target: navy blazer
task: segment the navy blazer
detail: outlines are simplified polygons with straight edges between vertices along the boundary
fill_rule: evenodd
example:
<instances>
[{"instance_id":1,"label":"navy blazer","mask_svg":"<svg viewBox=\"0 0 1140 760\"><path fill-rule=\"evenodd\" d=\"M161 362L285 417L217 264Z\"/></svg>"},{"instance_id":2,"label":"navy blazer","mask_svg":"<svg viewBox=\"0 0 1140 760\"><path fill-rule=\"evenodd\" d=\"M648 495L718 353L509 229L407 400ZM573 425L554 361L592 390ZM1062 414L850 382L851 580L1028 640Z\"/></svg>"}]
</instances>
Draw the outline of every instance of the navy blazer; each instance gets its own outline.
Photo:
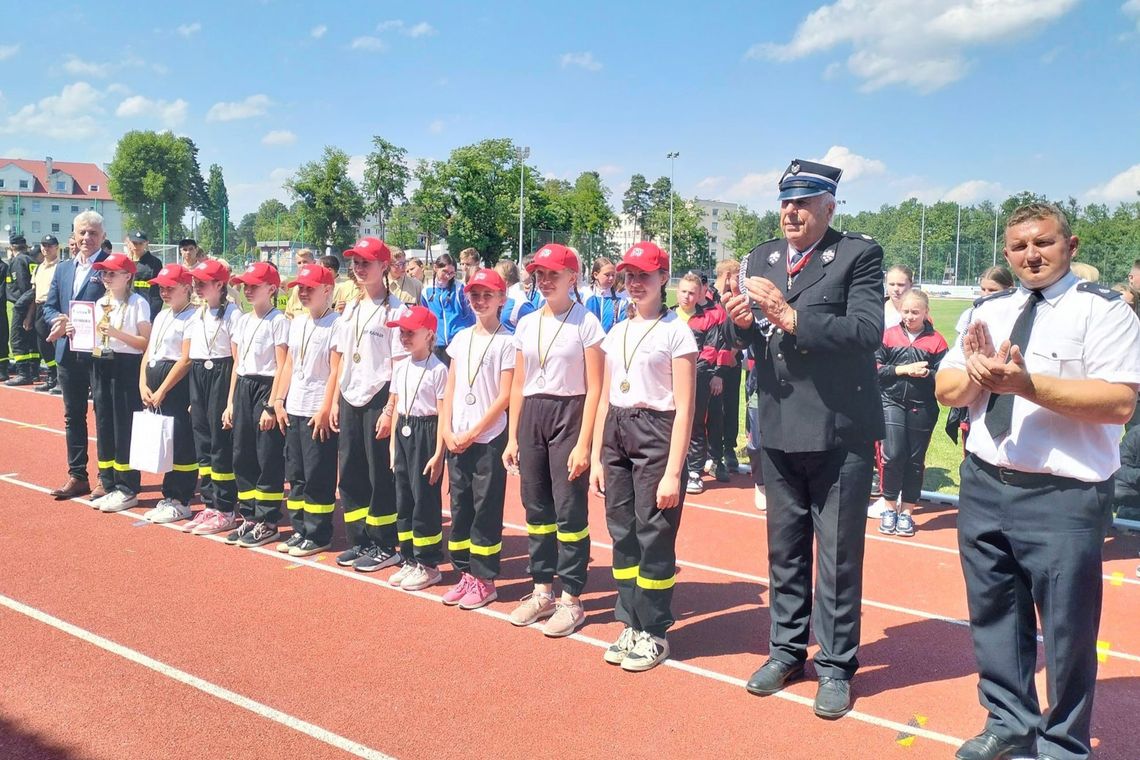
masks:
<instances>
[{"instance_id":1,"label":"navy blazer","mask_svg":"<svg viewBox=\"0 0 1140 760\"><path fill-rule=\"evenodd\" d=\"M44 304L43 319L50 325L57 316L69 314L71 300L95 302L104 295L105 291L99 271L92 268L89 272L87 281L82 286L74 299L72 297L76 268L74 259L70 258L61 262L55 267L47 298ZM55 359L57 363L61 362L69 348L69 339L64 337L55 342ZM92 263L100 261L108 255L101 249L92 259Z\"/></svg>"}]
</instances>

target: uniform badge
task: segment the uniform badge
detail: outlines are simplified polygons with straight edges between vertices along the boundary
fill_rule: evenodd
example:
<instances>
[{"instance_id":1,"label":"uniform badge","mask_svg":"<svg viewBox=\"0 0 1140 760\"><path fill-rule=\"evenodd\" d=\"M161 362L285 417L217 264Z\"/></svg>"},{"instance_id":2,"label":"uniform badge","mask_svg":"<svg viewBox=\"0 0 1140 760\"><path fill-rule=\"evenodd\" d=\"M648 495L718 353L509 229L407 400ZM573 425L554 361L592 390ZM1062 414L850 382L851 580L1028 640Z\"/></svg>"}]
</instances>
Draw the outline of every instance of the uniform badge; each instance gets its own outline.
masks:
<instances>
[{"instance_id":1,"label":"uniform badge","mask_svg":"<svg viewBox=\"0 0 1140 760\"><path fill-rule=\"evenodd\" d=\"M797 162L793 162L789 168L789 172L794 175L798 174L801 170L801 165Z\"/></svg>"},{"instance_id":2,"label":"uniform badge","mask_svg":"<svg viewBox=\"0 0 1140 760\"><path fill-rule=\"evenodd\" d=\"M822 253L820 258L823 265L829 264L834 258L836 252L834 248L829 248Z\"/></svg>"},{"instance_id":3,"label":"uniform badge","mask_svg":"<svg viewBox=\"0 0 1140 760\"><path fill-rule=\"evenodd\" d=\"M778 261L780 257L780 253L778 252L773 252L768 255L767 261L769 265L774 265Z\"/></svg>"}]
</instances>

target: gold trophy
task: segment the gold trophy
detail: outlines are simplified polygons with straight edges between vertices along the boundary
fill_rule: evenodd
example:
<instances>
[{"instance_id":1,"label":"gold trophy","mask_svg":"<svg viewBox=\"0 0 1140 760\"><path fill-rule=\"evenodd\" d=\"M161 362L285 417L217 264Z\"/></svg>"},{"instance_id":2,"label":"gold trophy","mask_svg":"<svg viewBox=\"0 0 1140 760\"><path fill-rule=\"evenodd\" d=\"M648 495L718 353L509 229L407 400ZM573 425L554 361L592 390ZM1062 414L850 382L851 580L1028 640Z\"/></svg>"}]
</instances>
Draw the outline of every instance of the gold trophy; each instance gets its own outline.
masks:
<instances>
[{"instance_id":1,"label":"gold trophy","mask_svg":"<svg viewBox=\"0 0 1140 760\"><path fill-rule=\"evenodd\" d=\"M93 346L92 353L93 358L110 359L113 357L113 352L110 346L110 335L104 332L102 335L102 340L101 345ZM110 325L111 319L111 313L114 307L110 302L102 304L103 314L98 324L98 328L102 328Z\"/></svg>"}]
</instances>

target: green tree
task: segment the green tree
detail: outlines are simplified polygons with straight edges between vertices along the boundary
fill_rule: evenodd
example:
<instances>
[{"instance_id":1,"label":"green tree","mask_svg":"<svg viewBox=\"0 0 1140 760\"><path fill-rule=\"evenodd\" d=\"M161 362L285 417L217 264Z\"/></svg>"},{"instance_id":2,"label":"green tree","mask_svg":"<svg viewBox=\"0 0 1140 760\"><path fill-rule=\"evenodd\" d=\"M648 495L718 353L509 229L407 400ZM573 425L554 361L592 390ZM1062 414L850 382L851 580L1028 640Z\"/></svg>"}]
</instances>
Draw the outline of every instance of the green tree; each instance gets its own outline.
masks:
<instances>
[{"instance_id":1,"label":"green tree","mask_svg":"<svg viewBox=\"0 0 1140 760\"><path fill-rule=\"evenodd\" d=\"M381 237L386 239L386 222L395 202L404 199L405 189L410 178L410 172L406 163L407 151L377 136L373 136L373 150L366 156L363 186L364 206L365 213L379 217Z\"/></svg>"},{"instance_id":2,"label":"green tree","mask_svg":"<svg viewBox=\"0 0 1140 760\"><path fill-rule=\"evenodd\" d=\"M412 207L407 203L393 208L389 217L385 232L385 240L390 244L398 246L406 250L419 247L421 239L414 216Z\"/></svg>"},{"instance_id":3,"label":"green tree","mask_svg":"<svg viewBox=\"0 0 1140 760\"><path fill-rule=\"evenodd\" d=\"M638 232L645 237L645 223L651 208L650 187L643 174L634 174L631 178L629 186L623 196L622 212L632 220Z\"/></svg>"},{"instance_id":4,"label":"green tree","mask_svg":"<svg viewBox=\"0 0 1140 760\"><path fill-rule=\"evenodd\" d=\"M255 230L255 226L257 219L257 213L247 213L241 219L237 226L234 246L240 253L248 253L255 249L257 239Z\"/></svg>"},{"instance_id":5,"label":"green tree","mask_svg":"<svg viewBox=\"0 0 1140 760\"><path fill-rule=\"evenodd\" d=\"M221 168L218 164L211 164L209 172L209 177L206 184L206 191L208 202L206 208L202 209L203 219L198 228L198 244L207 253L225 255L226 249L235 243L236 231L229 218L229 210L228 195Z\"/></svg>"},{"instance_id":6,"label":"green tree","mask_svg":"<svg viewBox=\"0 0 1140 760\"><path fill-rule=\"evenodd\" d=\"M431 245L447 234L447 227L451 214L451 198L446 190L443 163L420 160L412 173L418 184L410 200L408 215L417 233L417 240L422 235L424 248L430 250Z\"/></svg>"},{"instance_id":7,"label":"green tree","mask_svg":"<svg viewBox=\"0 0 1140 760\"><path fill-rule=\"evenodd\" d=\"M185 135L177 138L182 141L190 152L191 166L186 181L188 185L187 194L189 208L203 212L209 205L209 198L206 185L198 159L199 150L193 140Z\"/></svg>"},{"instance_id":8,"label":"green tree","mask_svg":"<svg viewBox=\"0 0 1140 760\"><path fill-rule=\"evenodd\" d=\"M737 259L742 258L758 245L777 236L779 232L779 218L777 213L770 210L761 215L742 206L738 210L727 212L723 218L724 225L730 230L730 235L725 244Z\"/></svg>"},{"instance_id":9,"label":"green tree","mask_svg":"<svg viewBox=\"0 0 1140 760\"><path fill-rule=\"evenodd\" d=\"M317 247L323 248L326 240L331 242L335 249L347 248L354 242L357 224L364 214L364 201L358 186L348 175L349 155L342 150L326 145L321 159L303 164L292 178L286 182L286 187L303 206L306 223L306 235L317 242Z\"/></svg>"},{"instance_id":10,"label":"green tree","mask_svg":"<svg viewBox=\"0 0 1140 760\"><path fill-rule=\"evenodd\" d=\"M189 138L177 138L171 132L130 131L119 140L112 160L108 167L110 193L122 211L126 227L146 230L155 242L163 242L180 236L182 231L181 221L190 203L196 169L195 148Z\"/></svg>"},{"instance_id":11,"label":"green tree","mask_svg":"<svg viewBox=\"0 0 1140 760\"><path fill-rule=\"evenodd\" d=\"M292 212L281 202L275 199L268 199L261 204L255 214L253 225L255 241L263 241L290 240L294 238L298 226Z\"/></svg>"}]
</instances>

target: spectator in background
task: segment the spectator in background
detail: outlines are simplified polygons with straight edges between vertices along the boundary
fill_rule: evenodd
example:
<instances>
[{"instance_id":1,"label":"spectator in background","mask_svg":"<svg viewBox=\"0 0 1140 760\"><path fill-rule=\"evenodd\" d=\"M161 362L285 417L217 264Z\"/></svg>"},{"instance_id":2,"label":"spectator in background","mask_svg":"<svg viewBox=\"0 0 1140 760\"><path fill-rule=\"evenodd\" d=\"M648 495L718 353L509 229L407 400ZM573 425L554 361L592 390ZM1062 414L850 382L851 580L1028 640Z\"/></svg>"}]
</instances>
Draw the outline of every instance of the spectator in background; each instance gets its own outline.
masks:
<instances>
[{"instance_id":1,"label":"spectator in background","mask_svg":"<svg viewBox=\"0 0 1140 760\"><path fill-rule=\"evenodd\" d=\"M462 250L459 255L459 264L462 270L458 275L459 282L463 284L467 283L477 270L481 269L481 258L479 253L474 247L469 247Z\"/></svg>"},{"instance_id":2,"label":"spectator in background","mask_svg":"<svg viewBox=\"0 0 1140 760\"><path fill-rule=\"evenodd\" d=\"M136 269L134 284L134 291L147 300L152 318L156 318L163 307L163 301L158 292L158 288L151 285L150 280L156 278L164 263L148 250L149 240L148 236L143 230L135 230L129 234L124 244L125 251L135 263ZM103 245L103 251L111 252L110 241L106 241Z\"/></svg>"},{"instance_id":3,"label":"spectator in background","mask_svg":"<svg viewBox=\"0 0 1140 760\"><path fill-rule=\"evenodd\" d=\"M183 267L189 270L193 269L196 265L207 258L206 253L200 249L195 239L189 238L184 238L179 241L178 245Z\"/></svg>"},{"instance_id":4,"label":"spectator in background","mask_svg":"<svg viewBox=\"0 0 1140 760\"><path fill-rule=\"evenodd\" d=\"M726 471L730 474L740 471L736 449L739 433L739 416L743 351L733 350L731 364L723 369L724 389L721 395L722 417L721 439L719 448L714 445L714 456L717 449L722 452ZM724 299L738 293L740 262L735 259L725 259L718 263L716 269L715 287L711 289L718 304Z\"/></svg>"},{"instance_id":5,"label":"spectator in background","mask_svg":"<svg viewBox=\"0 0 1140 760\"><path fill-rule=\"evenodd\" d=\"M524 315L539 309L544 305L545 300L535 286L533 278L525 269L534 260L534 254L530 253L523 257L523 269L517 269L516 282L508 287L506 300L501 312L501 321L512 333L517 325L520 318Z\"/></svg>"},{"instance_id":6,"label":"spectator in background","mask_svg":"<svg viewBox=\"0 0 1140 760\"><path fill-rule=\"evenodd\" d=\"M287 318L292 319L297 316L307 314L308 310L301 302L299 297L297 287L289 290L283 310ZM304 266L315 262L315 252L311 249L303 248L298 250L295 256L296 266L298 271Z\"/></svg>"},{"instance_id":7,"label":"spectator in background","mask_svg":"<svg viewBox=\"0 0 1140 760\"><path fill-rule=\"evenodd\" d=\"M586 308L598 318L607 333L619 322L625 319L629 301L624 295L617 292L614 286L616 278L616 268L610 260L604 257L598 257L593 263L591 273L591 283L582 294Z\"/></svg>"},{"instance_id":8,"label":"spectator in background","mask_svg":"<svg viewBox=\"0 0 1140 760\"><path fill-rule=\"evenodd\" d=\"M441 254L434 263L432 284L424 288L421 297L421 303L436 315L438 325L435 352L442 362L450 366L450 357L446 350L451 341L460 330L474 324L475 317L466 296L463 284L457 281L455 263L449 254Z\"/></svg>"},{"instance_id":9,"label":"spectator in background","mask_svg":"<svg viewBox=\"0 0 1140 760\"><path fill-rule=\"evenodd\" d=\"M909 267L902 265L893 265L887 271L885 277L887 299L884 308L884 331L900 323L900 312L899 307L903 296L913 288L913 272Z\"/></svg>"},{"instance_id":10,"label":"spectator in background","mask_svg":"<svg viewBox=\"0 0 1140 760\"><path fill-rule=\"evenodd\" d=\"M57 387L57 368L54 348L46 341L51 327L44 319L43 313L55 269L59 261L60 249L58 239L50 234L43 237L40 244L42 259L33 276L35 292L35 304L31 315L33 328L37 336L40 353L47 369L47 377L45 382L34 389L41 392L53 392Z\"/></svg>"},{"instance_id":11,"label":"spectator in background","mask_svg":"<svg viewBox=\"0 0 1140 760\"><path fill-rule=\"evenodd\" d=\"M422 283L424 282L424 263L422 258L414 257L407 260L406 273L411 278L418 280Z\"/></svg>"},{"instance_id":12,"label":"spectator in background","mask_svg":"<svg viewBox=\"0 0 1140 760\"><path fill-rule=\"evenodd\" d=\"M343 313L348 303L357 299L360 292L350 268L347 279L337 281L328 304L338 313ZM340 261L335 255L326 255L319 258L320 265L334 274L334 279L338 278L340 267Z\"/></svg>"},{"instance_id":13,"label":"spectator in background","mask_svg":"<svg viewBox=\"0 0 1140 760\"><path fill-rule=\"evenodd\" d=\"M1120 467L1113 476L1114 494L1114 510L1117 518L1133 520L1140 520L1140 428L1133 427L1124 436L1120 445Z\"/></svg>"},{"instance_id":14,"label":"spectator in background","mask_svg":"<svg viewBox=\"0 0 1140 760\"><path fill-rule=\"evenodd\" d=\"M393 245L389 245L391 256L390 266L388 274L389 284L392 294L399 298L402 303L411 307L419 304L423 288L423 282L409 275L407 271L407 260L405 251L400 247Z\"/></svg>"}]
</instances>

